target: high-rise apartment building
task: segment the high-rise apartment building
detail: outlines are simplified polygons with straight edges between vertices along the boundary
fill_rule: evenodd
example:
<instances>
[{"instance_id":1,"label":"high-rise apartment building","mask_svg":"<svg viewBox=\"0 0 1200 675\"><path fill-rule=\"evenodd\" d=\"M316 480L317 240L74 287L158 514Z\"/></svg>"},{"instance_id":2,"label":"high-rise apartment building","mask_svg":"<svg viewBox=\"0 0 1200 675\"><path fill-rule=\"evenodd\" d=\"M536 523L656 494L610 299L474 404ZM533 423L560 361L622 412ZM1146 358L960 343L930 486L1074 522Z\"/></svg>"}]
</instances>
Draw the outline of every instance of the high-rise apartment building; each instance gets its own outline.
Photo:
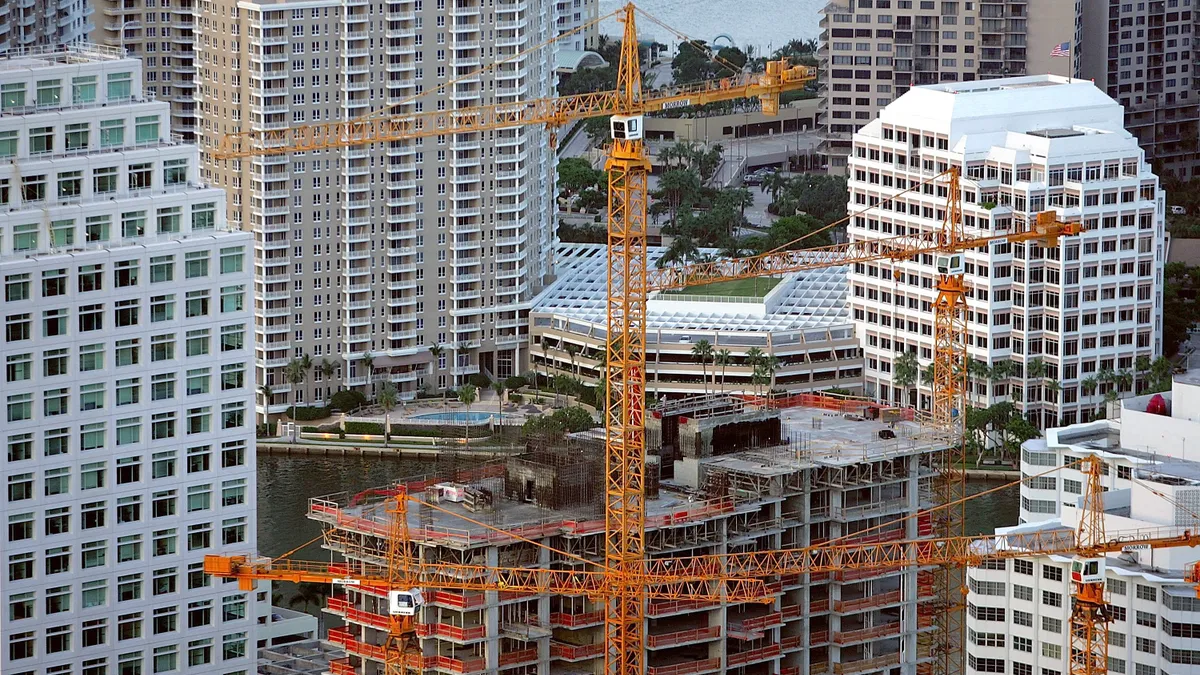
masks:
<instances>
[{"instance_id":1,"label":"high-rise apartment building","mask_svg":"<svg viewBox=\"0 0 1200 675\"><path fill-rule=\"evenodd\" d=\"M588 49L594 46L599 30L598 25L594 24L585 28L585 25L598 19L599 13L599 0L556 0L555 6L556 12L556 33L561 36L576 29L579 31L563 39L559 44L559 48L579 51Z\"/></svg>"},{"instance_id":2,"label":"high-rise apartment building","mask_svg":"<svg viewBox=\"0 0 1200 675\"><path fill-rule=\"evenodd\" d=\"M95 12L89 0L7 0L0 3L0 52L19 49L79 42L86 39L91 28L90 18Z\"/></svg>"},{"instance_id":3,"label":"high-rise apartment building","mask_svg":"<svg viewBox=\"0 0 1200 675\"><path fill-rule=\"evenodd\" d=\"M1127 128L1133 133L1159 171L1169 171L1184 180L1200 176L1200 156L1197 145L1200 128L1200 98L1194 71L1194 34L1197 20L1190 2L1175 0L1127 0L1120 2L1105 0L1082 0L1079 7L1076 67L1081 77L1089 78L1125 107Z\"/></svg>"},{"instance_id":4,"label":"high-rise apartment building","mask_svg":"<svg viewBox=\"0 0 1200 675\"><path fill-rule=\"evenodd\" d=\"M1177 377L1170 392L1164 392L1167 415L1146 412L1153 394L1121 400L1119 417L1047 430L1045 438L1028 441L1022 447L1021 474L1032 477L1021 486L1021 525L997 530L997 535L1062 531L1073 536L1078 524L1087 477L1075 465L1083 457L1099 457L1104 463L1101 479L1105 508L1102 518L1107 538L1136 537L1139 532L1165 537L1198 527L1195 505L1200 495L1200 458L1190 441L1200 437L1200 379L1194 371ZM1072 556L1030 556L968 568L967 673L1069 673ZM1193 627L1200 622L1200 602L1186 574L1200 557L1195 548L1148 549L1135 543L1121 553L1105 558L1106 600L1112 621L1108 624L1108 673L1134 675L1156 675L1194 672L1200 656Z\"/></svg>"},{"instance_id":5,"label":"high-rise apartment building","mask_svg":"<svg viewBox=\"0 0 1200 675\"><path fill-rule=\"evenodd\" d=\"M321 402L340 388L393 382L403 398L414 397L419 389L450 387L479 372L501 377L518 372L523 340L520 316L552 267L554 159L545 129L536 126L425 138L305 153L205 161L206 178L230 191L229 222L255 234L256 353L260 382L273 390L270 412L281 412L288 403ZM401 115L550 96L553 83L554 47L538 45L554 34L554 4L549 0L478 1L352 0L262 3L204 0L197 15L199 136L204 147L216 146L223 134L354 119L386 109ZM282 378L282 366L304 354L319 366L296 393Z\"/></svg>"},{"instance_id":6,"label":"high-rise apartment building","mask_svg":"<svg viewBox=\"0 0 1200 675\"><path fill-rule=\"evenodd\" d=\"M255 638L260 596L208 578L201 570L205 553L254 551L256 519L252 291L253 237L225 227L223 192L200 183L198 150L168 133L169 106L143 97L140 63L101 46L77 45L9 54L0 63L0 253L3 383L0 387L3 497L0 501L3 612L0 616L0 670L7 675L134 675L177 671L242 675L255 671Z\"/></svg>"},{"instance_id":7,"label":"high-rise apartment building","mask_svg":"<svg viewBox=\"0 0 1200 675\"><path fill-rule=\"evenodd\" d=\"M820 123L823 135L821 150L832 173L844 174L853 134L879 115L880 110L914 86L1046 73L1071 75L1069 58L1050 56L1055 46L1075 39L1075 3L1052 0L986 0L979 2L952 0L859 0L829 3L822 11L820 57L822 109Z\"/></svg>"},{"instance_id":8,"label":"high-rise apartment building","mask_svg":"<svg viewBox=\"0 0 1200 675\"><path fill-rule=\"evenodd\" d=\"M145 94L171 103L171 131L190 141L194 139L195 121L193 28L196 5L192 0L88 0L95 5L100 17L95 23L90 37L93 42L123 49L131 56L142 60Z\"/></svg>"},{"instance_id":9,"label":"high-rise apartment building","mask_svg":"<svg viewBox=\"0 0 1200 675\"><path fill-rule=\"evenodd\" d=\"M1164 259L1163 193L1134 137L1124 130L1122 108L1090 82L1047 75L914 87L855 135L849 166L849 235L854 241L938 231L946 215L948 191L944 172L953 167L960 169L963 228L971 236L1026 230L1039 212L1054 210L1060 220L1083 223L1087 231L1048 247L1035 243L991 245L991 250L966 252L967 346L970 358L990 367L1006 361L1010 372L986 377L974 367L969 379L973 406L1010 401L1040 428L1085 421L1102 401L1106 386L1094 386L1100 373L1131 370L1138 357L1152 358L1161 352L1161 288ZM850 304L865 357L865 390L881 400L930 404L924 378L910 386L896 384L892 369L898 354L914 350L923 369L932 360L936 276L931 255L914 262L857 264L850 272Z\"/></svg>"}]
</instances>

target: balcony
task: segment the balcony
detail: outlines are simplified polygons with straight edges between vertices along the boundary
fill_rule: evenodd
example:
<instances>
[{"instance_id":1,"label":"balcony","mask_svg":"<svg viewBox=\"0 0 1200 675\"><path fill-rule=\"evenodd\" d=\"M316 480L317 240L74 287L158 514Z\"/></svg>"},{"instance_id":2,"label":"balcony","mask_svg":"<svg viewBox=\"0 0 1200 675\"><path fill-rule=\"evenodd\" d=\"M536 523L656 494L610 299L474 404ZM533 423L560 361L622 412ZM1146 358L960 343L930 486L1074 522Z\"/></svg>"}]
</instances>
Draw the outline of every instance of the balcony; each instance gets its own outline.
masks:
<instances>
[{"instance_id":1,"label":"balcony","mask_svg":"<svg viewBox=\"0 0 1200 675\"><path fill-rule=\"evenodd\" d=\"M570 662L577 662L597 658L603 655L604 651L604 643L599 643L584 645L574 645L557 641L551 641L550 651L551 659L555 659Z\"/></svg>"},{"instance_id":2,"label":"balcony","mask_svg":"<svg viewBox=\"0 0 1200 675\"><path fill-rule=\"evenodd\" d=\"M721 626L711 626L707 627L661 634L651 634L646 636L646 644L650 649L664 648L710 640L721 637Z\"/></svg>"},{"instance_id":3,"label":"balcony","mask_svg":"<svg viewBox=\"0 0 1200 675\"><path fill-rule=\"evenodd\" d=\"M694 675L700 673L716 671L721 668L721 658L711 658L709 659L688 661L681 663L659 666L647 666L646 671L647 675Z\"/></svg>"}]
</instances>

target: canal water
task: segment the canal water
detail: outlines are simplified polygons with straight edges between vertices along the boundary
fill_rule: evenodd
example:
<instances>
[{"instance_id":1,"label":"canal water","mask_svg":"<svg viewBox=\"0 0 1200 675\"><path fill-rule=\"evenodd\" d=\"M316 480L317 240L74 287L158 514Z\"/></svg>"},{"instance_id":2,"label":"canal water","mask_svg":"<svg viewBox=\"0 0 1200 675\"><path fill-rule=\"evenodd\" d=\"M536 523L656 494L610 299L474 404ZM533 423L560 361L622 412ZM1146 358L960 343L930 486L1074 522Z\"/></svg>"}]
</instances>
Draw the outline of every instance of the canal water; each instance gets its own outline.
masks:
<instances>
[{"instance_id":1,"label":"canal water","mask_svg":"<svg viewBox=\"0 0 1200 675\"><path fill-rule=\"evenodd\" d=\"M321 532L319 525L305 517L309 498L343 491L351 493L384 485L396 479L437 472L443 467L434 461L382 458L261 455L258 461L258 548L262 555L279 556L318 537ZM1017 524L1019 495L1016 488L1007 488L967 502L966 525L968 534L990 533L997 527ZM329 555L314 542L296 554L295 559L319 560L328 559ZM991 481L970 481L967 493L976 494L999 487L1002 483Z\"/></svg>"}]
</instances>

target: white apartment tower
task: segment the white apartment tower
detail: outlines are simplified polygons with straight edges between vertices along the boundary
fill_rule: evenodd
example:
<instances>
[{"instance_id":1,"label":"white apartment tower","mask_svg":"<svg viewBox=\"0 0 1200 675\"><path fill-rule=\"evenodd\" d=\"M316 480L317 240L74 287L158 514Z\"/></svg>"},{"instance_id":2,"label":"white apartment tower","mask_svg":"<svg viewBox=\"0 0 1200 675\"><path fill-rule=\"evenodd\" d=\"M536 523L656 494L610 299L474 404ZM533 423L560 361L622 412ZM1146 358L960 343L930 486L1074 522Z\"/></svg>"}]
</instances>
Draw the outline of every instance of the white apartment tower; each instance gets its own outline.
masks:
<instances>
[{"instance_id":1,"label":"white apartment tower","mask_svg":"<svg viewBox=\"0 0 1200 675\"><path fill-rule=\"evenodd\" d=\"M142 59L144 87L147 95L171 102L171 131L190 141L194 138L195 126L194 38L193 29L196 6L193 0L89 0L89 4L94 4L99 14L91 33L91 41L126 50L129 56Z\"/></svg>"},{"instance_id":2,"label":"white apartment tower","mask_svg":"<svg viewBox=\"0 0 1200 675\"><path fill-rule=\"evenodd\" d=\"M260 381L273 389L269 412L282 412L289 403L320 403L342 387L364 388L391 381L405 399L423 388L453 387L477 372L502 377L517 373L523 352L520 316L552 267L554 159L544 128L525 127L284 155L205 161L206 176L230 192L229 221L255 235L256 357ZM262 3L205 0L197 17L197 47L202 83L198 90L201 145L216 146L222 134L352 119L387 110L402 114L519 101L552 94L554 47L538 45L553 35L555 9L552 0L351 0ZM305 354L317 365L296 392L281 376L283 365Z\"/></svg>"},{"instance_id":3,"label":"white apartment tower","mask_svg":"<svg viewBox=\"0 0 1200 675\"><path fill-rule=\"evenodd\" d=\"M4 51L82 42L93 27L89 21L94 11L89 0L7 0L0 3L0 54Z\"/></svg>"},{"instance_id":4,"label":"white apartment tower","mask_svg":"<svg viewBox=\"0 0 1200 675\"><path fill-rule=\"evenodd\" d=\"M204 554L253 551L256 519L252 325L252 237L225 227L224 194L199 182L198 150L168 134L169 105L143 97L140 62L103 47L79 45L13 54L0 61L0 253L3 383L0 387L3 494L0 593L0 670L6 675L134 675L173 672L242 675L253 672L259 596L202 574Z\"/></svg>"},{"instance_id":5,"label":"white apartment tower","mask_svg":"<svg viewBox=\"0 0 1200 675\"><path fill-rule=\"evenodd\" d=\"M1200 456L1190 442L1200 438L1200 379L1195 371L1177 377L1170 392L1162 393L1168 409L1166 416L1145 412L1153 394L1122 400L1118 418L1047 430L1045 438L1027 441L1022 448L1021 475L1032 478L1021 486L1021 526L998 529L997 534L1076 529L1086 477L1076 468L1052 470L1095 455L1103 460L1104 524L1107 537L1116 538L1135 532L1152 532L1159 537L1197 529L1196 503L1200 503ZM1030 556L968 569L968 674L997 672L1049 674L1069 672L1070 572L1071 556ZM1172 675L1195 672L1200 660L1196 629L1200 621L1200 605L1194 584L1186 581L1187 572L1200 556L1195 548L1145 550L1136 544L1120 554L1105 559L1106 600L1110 609L1108 673L1127 675Z\"/></svg>"},{"instance_id":6,"label":"white apartment tower","mask_svg":"<svg viewBox=\"0 0 1200 675\"><path fill-rule=\"evenodd\" d=\"M1122 108L1089 82L1053 76L1028 77L915 87L856 134L849 166L850 213L849 237L859 240L938 231L945 215L948 192L945 179L934 179L952 166L960 169L964 227L969 236L1024 230L1039 211L1053 210L1061 221L1082 222L1087 231L1049 248L1036 244L993 244L990 250L966 253L968 351L970 358L989 367L1007 360L1013 375L989 379L974 368L970 380L972 406L1010 401L1041 429L1088 419L1103 398L1104 387L1088 387L1100 373L1132 370L1137 357L1161 354L1162 268L1164 263L1163 194L1134 137L1123 129ZM923 370L932 359L935 276L931 255L916 262L858 264L851 270L850 304L865 354L865 391L881 400L909 402L912 390L919 389L918 405L929 406L928 389L922 381L909 388L895 384L891 367L899 353L915 350Z\"/></svg>"}]
</instances>

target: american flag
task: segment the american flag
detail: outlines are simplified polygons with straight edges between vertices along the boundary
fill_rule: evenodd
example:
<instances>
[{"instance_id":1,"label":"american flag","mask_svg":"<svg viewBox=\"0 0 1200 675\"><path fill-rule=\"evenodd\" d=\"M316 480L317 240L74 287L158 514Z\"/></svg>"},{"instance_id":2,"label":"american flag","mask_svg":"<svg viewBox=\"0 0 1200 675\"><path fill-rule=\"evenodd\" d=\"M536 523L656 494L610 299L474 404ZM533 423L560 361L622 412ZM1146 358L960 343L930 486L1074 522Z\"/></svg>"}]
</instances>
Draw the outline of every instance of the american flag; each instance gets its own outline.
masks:
<instances>
[{"instance_id":1,"label":"american flag","mask_svg":"<svg viewBox=\"0 0 1200 675\"><path fill-rule=\"evenodd\" d=\"M1055 45L1050 54L1051 57L1069 57L1070 49L1070 42L1062 42L1062 43Z\"/></svg>"}]
</instances>

